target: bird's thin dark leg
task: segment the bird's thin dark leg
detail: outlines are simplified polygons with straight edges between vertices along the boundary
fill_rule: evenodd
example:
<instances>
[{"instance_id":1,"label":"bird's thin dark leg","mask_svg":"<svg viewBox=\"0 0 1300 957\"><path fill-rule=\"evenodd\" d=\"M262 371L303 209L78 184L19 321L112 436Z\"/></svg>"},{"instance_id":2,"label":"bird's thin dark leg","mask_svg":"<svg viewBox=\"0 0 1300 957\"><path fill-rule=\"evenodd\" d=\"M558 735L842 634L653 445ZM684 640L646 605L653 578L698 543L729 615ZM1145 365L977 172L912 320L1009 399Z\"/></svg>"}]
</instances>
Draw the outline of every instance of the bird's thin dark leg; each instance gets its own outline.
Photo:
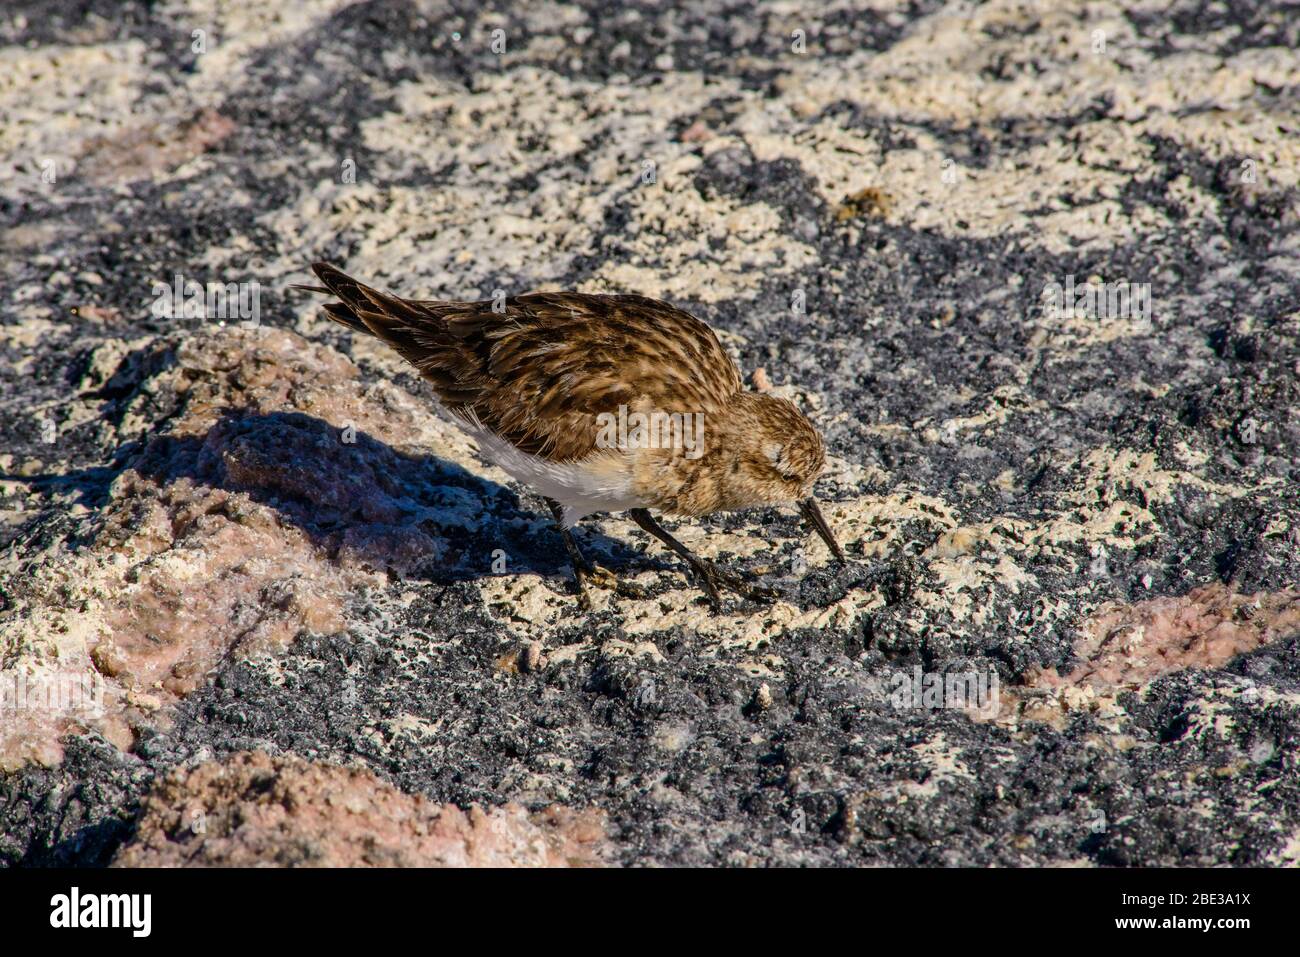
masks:
<instances>
[{"instance_id":1,"label":"bird's thin dark leg","mask_svg":"<svg viewBox=\"0 0 1300 957\"><path fill-rule=\"evenodd\" d=\"M582 553L569 529L564 525L562 505L547 497L546 501L558 527L567 553L571 561L578 593L579 606L585 610L590 610L592 606L586 587L588 582L611 589L623 597L642 598L647 596L646 590L638 585L620 580L610 571L588 561Z\"/></svg>"},{"instance_id":2,"label":"bird's thin dark leg","mask_svg":"<svg viewBox=\"0 0 1300 957\"><path fill-rule=\"evenodd\" d=\"M590 565L582 554L570 531L564 524L562 505L554 500L547 497L546 501L560 532L565 549L571 562L578 594L579 606L588 611L592 606L585 586L587 577L590 571Z\"/></svg>"},{"instance_id":3,"label":"bird's thin dark leg","mask_svg":"<svg viewBox=\"0 0 1300 957\"><path fill-rule=\"evenodd\" d=\"M714 563L696 556L684 545L676 539L655 520L645 508L629 509L630 516L643 529L659 540L688 563L703 587L715 611L720 607L721 602L718 584L746 598L757 601L774 598L777 593L772 589L748 583L739 575L721 568Z\"/></svg>"}]
</instances>

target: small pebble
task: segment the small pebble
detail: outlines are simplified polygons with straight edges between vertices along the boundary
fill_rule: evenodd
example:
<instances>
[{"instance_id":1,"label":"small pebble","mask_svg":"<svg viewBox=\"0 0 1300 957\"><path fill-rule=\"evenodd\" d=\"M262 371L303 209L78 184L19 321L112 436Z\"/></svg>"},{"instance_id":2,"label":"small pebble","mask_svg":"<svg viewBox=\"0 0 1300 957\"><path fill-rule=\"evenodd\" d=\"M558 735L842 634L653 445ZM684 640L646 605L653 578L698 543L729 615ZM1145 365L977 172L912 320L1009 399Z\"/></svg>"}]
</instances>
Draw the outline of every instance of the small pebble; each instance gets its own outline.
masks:
<instances>
[{"instance_id":1,"label":"small pebble","mask_svg":"<svg viewBox=\"0 0 1300 957\"><path fill-rule=\"evenodd\" d=\"M531 641L525 645L520 654L520 665L525 672L535 672L543 666L542 644L538 641Z\"/></svg>"}]
</instances>

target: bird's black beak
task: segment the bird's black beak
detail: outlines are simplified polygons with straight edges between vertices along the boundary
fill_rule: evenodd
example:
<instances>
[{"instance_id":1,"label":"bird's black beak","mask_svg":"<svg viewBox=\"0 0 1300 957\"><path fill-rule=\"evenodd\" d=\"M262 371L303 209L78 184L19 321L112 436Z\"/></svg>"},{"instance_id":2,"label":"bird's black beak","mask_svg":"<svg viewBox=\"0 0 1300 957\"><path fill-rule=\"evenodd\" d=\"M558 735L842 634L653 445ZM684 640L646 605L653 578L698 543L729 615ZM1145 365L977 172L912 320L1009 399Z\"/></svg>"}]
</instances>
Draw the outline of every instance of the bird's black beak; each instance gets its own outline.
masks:
<instances>
[{"instance_id":1,"label":"bird's black beak","mask_svg":"<svg viewBox=\"0 0 1300 957\"><path fill-rule=\"evenodd\" d=\"M817 532L840 563L846 563L847 559L820 510L815 499L811 497L800 503L800 510L804 519Z\"/></svg>"}]
</instances>

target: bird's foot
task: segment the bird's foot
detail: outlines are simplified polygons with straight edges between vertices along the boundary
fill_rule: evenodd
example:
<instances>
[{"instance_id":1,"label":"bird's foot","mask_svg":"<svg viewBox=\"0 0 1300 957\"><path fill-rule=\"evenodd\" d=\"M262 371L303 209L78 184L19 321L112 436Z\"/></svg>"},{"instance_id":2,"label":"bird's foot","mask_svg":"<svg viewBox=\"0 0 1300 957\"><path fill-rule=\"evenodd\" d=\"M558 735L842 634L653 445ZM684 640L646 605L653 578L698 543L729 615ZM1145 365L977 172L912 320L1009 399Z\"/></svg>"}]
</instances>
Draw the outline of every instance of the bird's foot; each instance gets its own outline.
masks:
<instances>
[{"instance_id":1,"label":"bird's foot","mask_svg":"<svg viewBox=\"0 0 1300 957\"><path fill-rule=\"evenodd\" d=\"M743 576L725 569L714 563L704 559L696 558L691 562L691 567L704 589L714 612L720 611L721 605L720 586L751 601L760 602L770 601L778 597L779 593L776 589L754 583Z\"/></svg>"},{"instance_id":2,"label":"bird's foot","mask_svg":"<svg viewBox=\"0 0 1300 957\"><path fill-rule=\"evenodd\" d=\"M580 610L584 612L589 612L593 610L593 606L590 595L586 587L588 576L585 571L575 569L575 584L577 595L577 603Z\"/></svg>"},{"instance_id":3,"label":"bird's foot","mask_svg":"<svg viewBox=\"0 0 1300 957\"><path fill-rule=\"evenodd\" d=\"M593 564L586 571L586 579L593 584L613 591L621 597L633 599L644 599L649 597L650 592L643 586L623 579L610 570L602 566Z\"/></svg>"}]
</instances>

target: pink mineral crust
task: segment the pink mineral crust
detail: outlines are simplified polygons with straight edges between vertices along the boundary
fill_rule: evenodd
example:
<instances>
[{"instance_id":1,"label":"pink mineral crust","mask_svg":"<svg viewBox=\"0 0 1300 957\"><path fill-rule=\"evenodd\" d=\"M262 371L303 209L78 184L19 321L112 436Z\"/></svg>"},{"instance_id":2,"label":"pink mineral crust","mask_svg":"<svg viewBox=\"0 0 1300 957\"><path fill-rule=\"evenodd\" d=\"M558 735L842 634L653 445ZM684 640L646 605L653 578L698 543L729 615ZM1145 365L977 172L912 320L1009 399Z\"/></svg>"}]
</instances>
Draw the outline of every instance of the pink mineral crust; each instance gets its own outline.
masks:
<instances>
[{"instance_id":1,"label":"pink mineral crust","mask_svg":"<svg viewBox=\"0 0 1300 957\"><path fill-rule=\"evenodd\" d=\"M422 456L395 450L429 436L433 414L413 401L360 383L357 368L342 354L286 331L268 328L230 328L156 341L139 365L147 369L123 420L147 423L142 445L113 482L106 503L89 519L86 543L52 557L33 572L16 643L35 646L54 630L79 636L55 651L61 670L105 678L103 714L71 720L54 712L33 712L0 736L0 767L16 767L30 759L55 764L60 758L59 736L88 726L127 749L139 724L166 721L170 704L199 686L222 659L281 650L301 632L336 633L346 628L342 604L350 593L442 559L443 539L422 515L431 475ZM85 591L83 610L68 611L66 593ZM159 404L172 412L155 426Z\"/></svg>"},{"instance_id":2,"label":"pink mineral crust","mask_svg":"<svg viewBox=\"0 0 1300 957\"><path fill-rule=\"evenodd\" d=\"M1028 684L1042 687L1087 686L1099 690L1123 687L1137 687L1163 675L1189 668L1208 669L1222 667L1233 657L1300 632L1300 588L1244 596L1217 582L1176 597L1158 597L1134 605L1108 604L1086 621L1074 650L1083 661L1064 677L1051 670L1036 675Z\"/></svg>"},{"instance_id":3,"label":"pink mineral crust","mask_svg":"<svg viewBox=\"0 0 1300 957\"><path fill-rule=\"evenodd\" d=\"M230 866L397 867L554 867L603 865L608 848L603 812L552 806L532 815L516 804L486 811L472 805L468 812L399 791L365 770L310 762L294 757L271 757L261 752L243 752L225 760L177 770L160 780L146 799L135 837L117 854L114 867Z\"/></svg>"},{"instance_id":4,"label":"pink mineral crust","mask_svg":"<svg viewBox=\"0 0 1300 957\"><path fill-rule=\"evenodd\" d=\"M127 540L138 563L127 573L131 600L113 603L104 614L110 632L93 648L92 657L100 672L133 688L152 689L178 696L192 691L229 650L245 655L282 649L301 629L328 634L342 629L341 599L349 587L344 573L328 563L302 530L280 523L272 510L248 501L245 495L198 485L186 479L160 486L130 472L116 488L131 505L129 515L110 513L108 528L111 534L120 520L139 523ZM166 559L175 552L185 552L184 565Z\"/></svg>"},{"instance_id":5,"label":"pink mineral crust","mask_svg":"<svg viewBox=\"0 0 1300 957\"><path fill-rule=\"evenodd\" d=\"M174 170L215 146L232 134L237 128L233 120L211 109L207 109L178 125L152 123L126 129L111 137L96 137L86 143L78 165L95 184L107 184L145 178Z\"/></svg>"},{"instance_id":6,"label":"pink mineral crust","mask_svg":"<svg viewBox=\"0 0 1300 957\"><path fill-rule=\"evenodd\" d=\"M327 634L343 630L342 600L373 571L404 571L439 552L439 541L405 521L399 477L404 465L390 448L364 438L368 430L398 432L401 422L379 421L363 401L355 367L343 356L282 330L230 330L188 341L176 351L180 374L171 383L183 395L184 409L163 434L154 439L114 483L96 547L126 554L131 561L120 596L104 612L109 631L92 653L100 672L134 687L182 695L192 690L227 653L251 654L279 650L303 629ZM345 444L340 428L351 422L362 438Z\"/></svg>"}]
</instances>

